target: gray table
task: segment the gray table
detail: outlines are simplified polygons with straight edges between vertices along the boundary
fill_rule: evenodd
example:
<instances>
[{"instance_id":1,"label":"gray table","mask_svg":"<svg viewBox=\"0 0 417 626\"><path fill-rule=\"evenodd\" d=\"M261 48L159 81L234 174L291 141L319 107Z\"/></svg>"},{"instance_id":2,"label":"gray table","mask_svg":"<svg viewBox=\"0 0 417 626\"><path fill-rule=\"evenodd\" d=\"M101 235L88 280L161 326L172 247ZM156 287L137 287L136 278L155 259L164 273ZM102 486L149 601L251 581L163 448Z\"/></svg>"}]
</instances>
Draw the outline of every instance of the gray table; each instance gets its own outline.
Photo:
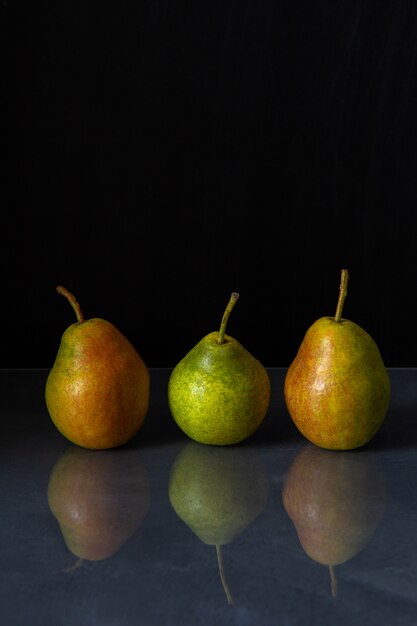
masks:
<instances>
[{"instance_id":1,"label":"gray table","mask_svg":"<svg viewBox=\"0 0 417 626\"><path fill-rule=\"evenodd\" d=\"M375 439L361 450L345 453L322 451L307 443L294 427L284 407L282 393L285 369L269 369L272 386L271 406L263 425L249 440L236 446L221 449L193 444L171 419L166 396L169 369L151 369L152 392L149 413L141 432L128 445L113 451L89 452L72 445L58 433L49 418L43 399L47 370L0 371L1 451L1 549L0 624L6 626L120 626L199 626L251 625L256 626L415 625L417 616L417 369L391 369L392 401L385 423ZM169 499L186 501L187 495L172 479L174 465L185 476L198 477L202 485L201 516L194 531L177 514ZM290 516L304 518L296 522L300 536ZM61 516L60 525L51 508ZM328 561L344 561L332 567Z\"/></svg>"}]
</instances>

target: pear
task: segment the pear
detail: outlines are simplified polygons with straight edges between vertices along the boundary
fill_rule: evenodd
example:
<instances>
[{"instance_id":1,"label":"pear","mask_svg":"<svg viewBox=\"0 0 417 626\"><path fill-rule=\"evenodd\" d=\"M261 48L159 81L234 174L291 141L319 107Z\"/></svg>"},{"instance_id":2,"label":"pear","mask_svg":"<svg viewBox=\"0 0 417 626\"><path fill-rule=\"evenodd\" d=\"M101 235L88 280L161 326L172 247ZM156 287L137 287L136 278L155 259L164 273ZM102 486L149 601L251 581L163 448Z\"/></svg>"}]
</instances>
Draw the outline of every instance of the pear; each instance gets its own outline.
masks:
<instances>
[{"instance_id":1,"label":"pear","mask_svg":"<svg viewBox=\"0 0 417 626\"><path fill-rule=\"evenodd\" d=\"M234 338L225 334L226 326L230 314L240 294L233 292L222 319L220 330L206 335L174 368L169 379L168 392L169 407L178 426L191 438L201 443L216 445L230 445L244 440L254 433L263 421L269 406L270 396L270 382L268 374L263 365L256 359Z\"/></svg>"},{"instance_id":2,"label":"pear","mask_svg":"<svg viewBox=\"0 0 417 626\"><path fill-rule=\"evenodd\" d=\"M380 522L384 513L386 492L384 476L380 467L366 453L324 450L309 444L296 456L285 477L282 495L284 508L295 526L299 540L306 554L317 562L330 568L332 596L337 594L337 583L335 567L353 558L367 545Z\"/></svg>"},{"instance_id":3,"label":"pear","mask_svg":"<svg viewBox=\"0 0 417 626\"><path fill-rule=\"evenodd\" d=\"M64 332L56 359L47 379L45 393L46 404L52 420L57 428L67 439L80 446L92 449L106 449L116 447L129 441L139 430L142 425L148 409L150 389L150 378L148 369L143 360L131 344L117 328L106 320L95 318L84 320L80 306L73 295L60 285L56 290L68 299L77 316L77 322L73 324Z\"/></svg>"},{"instance_id":4,"label":"pear","mask_svg":"<svg viewBox=\"0 0 417 626\"><path fill-rule=\"evenodd\" d=\"M203 543L216 547L219 570L224 589L229 603L234 602L226 580L221 546L230 543L256 519L265 507L268 498L269 484L266 468L256 455L250 449L239 447L228 448L204 445L191 441L177 456L171 468L168 491L170 503L178 516Z\"/></svg>"},{"instance_id":5,"label":"pear","mask_svg":"<svg viewBox=\"0 0 417 626\"><path fill-rule=\"evenodd\" d=\"M150 503L150 492L148 471L135 450L92 451L72 445L58 460L52 469L49 477L47 494L49 506L59 525L68 549L81 560L99 561L113 556L134 533L148 514Z\"/></svg>"},{"instance_id":6,"label":"pear","mask_svg":"<svg viewBox=\"0 0 417 626\"><path fill-rule=\"evenodd\" d=\"M342 309L347 294L348 270L342 270L339 298L335 317L321 317L309 328L294 360L287 371L284 386L284 397L289 414L300 432L311 442L322 448L346 450L358 448L370 441L380 428L388 409L390 397L390 380L377 345L368 333L352 321L342 318Z\"/></svg>"}]
</instances>

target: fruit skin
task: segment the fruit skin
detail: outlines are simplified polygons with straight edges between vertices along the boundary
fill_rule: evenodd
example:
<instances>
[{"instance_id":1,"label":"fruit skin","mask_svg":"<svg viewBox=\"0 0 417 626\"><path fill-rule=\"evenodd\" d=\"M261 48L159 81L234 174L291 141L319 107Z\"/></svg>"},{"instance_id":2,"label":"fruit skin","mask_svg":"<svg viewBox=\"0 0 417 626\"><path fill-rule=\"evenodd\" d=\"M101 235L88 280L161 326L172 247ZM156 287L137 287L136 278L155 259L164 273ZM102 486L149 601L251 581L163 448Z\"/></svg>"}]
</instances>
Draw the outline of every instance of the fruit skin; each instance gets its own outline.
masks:
<instances>
[{"instance_id":1,"label":"fruit skin","mask_svg":"<svg viewBox=\"0 0 417 626\"><path fill-rule=\"evenodd\" d=\"M251 524L264 508L268 499L269 483L266 469L253 452L240 447L232 448L215 447L191 442L179 453L171 468L168 491L170 503L177 514L202 542L211 545L223 545L232 541L246 528Z\"/></svg>"},{"instance_id":2,"label":"fruit skin","mask_svg":"<svg viewBox=\"0 0 417 626\"><path fill-rule=\"evenodd\" d=\"M224 335L224 343L218 343L219 332L215 331L205 336L175 367L170 377L168 388L168 399L171 412L179 427L190 437L200 443L215 445L228 445L237 443L252 435L262 422L269 407L270 395L270 381L266 369L236 340L228 335Z\"/></svg>"},{"instance_id":3,"label":"fruit skin","mask_svg":"<svg viewBox=\"0 0 417 626\"><path fill-rule=\"evenodd\" d=\"M321 449L308 444L297 456L291 465L285 479L282 496L284 508L294 524L302 547L310 558L324 565L338 565L350 559L362 550L369 541L384 514L386 493L384 476L378 465L363 452L339 452Z\"/></svg>"},{"instance_id":4,"label":"fruit skin","mask_svg":"<svg viewBox=\"0 0 417 626\"><path fill-rule=\"evenodd\" d=\"M378 431L383 421L389 405L390 395L390 380L377 346L369 334L354 322L344 319L339 322L330 317L324 317L319 319L308 329L297 355L288 370L284 385L284 394L286 405L292 419L299 430L309 441L322 448L345 450L357 448L367 443Z\"/></svg>"},{"instance_id":5,"label":"fruit skin","mask_svg":"<svg viewBox=\"0 0 417 626\"><path fill-rule=\"evenodd\" d=\"M148 369L143 360L130 343L117 328L107 321L99 318L94 318L73 324L64 332L55 362L48 376L45 393L46 404L52 420L58 429L67 439L80 446L92 449L105 449L115 447L127 442L136 434L142 425L148 409L150 390L150 378Z\"/></svg>"},{"instance_id":6,"label":"fruit skin","mask_svg":"<svg viewBox=\"0 0 417 626\"><path fill-rule=\"evenodd\" d=\"M57 460L50 474L47 493L49 507L58 522L68 549L76 556L83 559L96 561L108 558L117 552L124 543L131 537L147 514L150 506L150 490L148 473L137 452L132 450L94 451L72 446Z\"/></svg>"}]
</instances>

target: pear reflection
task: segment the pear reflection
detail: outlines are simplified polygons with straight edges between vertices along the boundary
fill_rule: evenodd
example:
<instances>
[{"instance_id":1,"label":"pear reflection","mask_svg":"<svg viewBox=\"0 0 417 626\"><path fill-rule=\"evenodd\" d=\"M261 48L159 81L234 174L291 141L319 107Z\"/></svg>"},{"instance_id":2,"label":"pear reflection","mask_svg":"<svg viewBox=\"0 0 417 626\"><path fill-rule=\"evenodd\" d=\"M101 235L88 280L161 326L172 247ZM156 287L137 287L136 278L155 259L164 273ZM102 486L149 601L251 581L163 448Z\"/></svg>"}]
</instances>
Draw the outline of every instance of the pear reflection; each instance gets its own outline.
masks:
<instances>
[{"instance_id":1,"label":"pear reflection","mask_svg":"<svg viewBox=\"0 0 417 626\"><path fill-rule=\"evenodd\" d=\"M233 598L226 580L222 555L221 546L231 542L252 523L265 507L268 496L268 480L266 468L251 450L239 447L233 448L214 447L191 442L179 454L175 460L171 469L169 484L169 498L172 506L178 516L195 534L202 542L216 547L219 570L224 590L229 604L233 604Z\"/></svg>"},{"instance_id":2,"label":"pear reflection","mask_svg":"<svg viewBox=\"0 0 417 626\"><path fill-rule=\"evenodd\" d=\"M334 566L344 563L356 555L366 546L383 516L385 501L385 481L381 470L370 456L363 452L351 452L331 451L308 445L297 456L290 467L285 480L282 497L284 508L294 524L301 544L308 556L319 563L329 566L330 571L332 596L337 595L337 581Z\"/></svg>"},{"instance_id":3,"label":"pear reflection","mask_svg":"<svg viewBox=\"0 0 417 626\"><path fill-rule=\"evenodd\" d=\"M148 513L150 502L150 491L147 471L137 452L132 450L117 450L93 451L72 445L54 466L50 474L47 493L49 506L59 525L68 549L79 558L78 565L84 560L98 561L112 557L134 533Z\"/></svg>"}]
</instances>

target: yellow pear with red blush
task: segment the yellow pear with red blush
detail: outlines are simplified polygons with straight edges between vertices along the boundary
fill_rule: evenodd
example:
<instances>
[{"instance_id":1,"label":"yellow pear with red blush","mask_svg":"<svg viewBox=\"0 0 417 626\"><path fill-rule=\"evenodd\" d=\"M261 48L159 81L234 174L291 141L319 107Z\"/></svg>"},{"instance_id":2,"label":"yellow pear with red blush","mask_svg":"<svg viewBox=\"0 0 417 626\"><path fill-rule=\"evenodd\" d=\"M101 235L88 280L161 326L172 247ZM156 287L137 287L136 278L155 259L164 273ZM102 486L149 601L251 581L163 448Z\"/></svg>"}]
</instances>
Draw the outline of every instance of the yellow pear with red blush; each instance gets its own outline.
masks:
<instances>
[{"instance_id":1,"label":"yellow pear with red blush","mask_svg":"<svg viewBox=\"0 0 417 626\"><path fill-rule=\"evenodd\" d=\"M69 326L63 335L55 362L48 376L45 391L45 400L51 419L59 431L70 441L80 446L91 449L107 449L119 446L129 441L141 428L148 410L150 390L150 378L148 368L135 348L115 326L106 320L98 318L84 319L80 306L73 294L60 285L56 290L67 299L76 313L77 322Z\"/></svg>"},{"instance_id":2,"label":"yellow pear with red blush","mask_svg":"<svg viewBox=\"0 0 417 626\"><path fill-rule=\"evenodd\" d=\"M342 318L342 311L347 293L348 271L342 270L338 302L335 317L321 317L308 329L295 358L287 371L284 386L284 397L289 414L299 430L309 441L322 448L344 450L359 448L369 442L379 430L384 420L390 402L390 380L379 350L374 340L364 329L352 321Z\"/></svg>"}]
</instances>

